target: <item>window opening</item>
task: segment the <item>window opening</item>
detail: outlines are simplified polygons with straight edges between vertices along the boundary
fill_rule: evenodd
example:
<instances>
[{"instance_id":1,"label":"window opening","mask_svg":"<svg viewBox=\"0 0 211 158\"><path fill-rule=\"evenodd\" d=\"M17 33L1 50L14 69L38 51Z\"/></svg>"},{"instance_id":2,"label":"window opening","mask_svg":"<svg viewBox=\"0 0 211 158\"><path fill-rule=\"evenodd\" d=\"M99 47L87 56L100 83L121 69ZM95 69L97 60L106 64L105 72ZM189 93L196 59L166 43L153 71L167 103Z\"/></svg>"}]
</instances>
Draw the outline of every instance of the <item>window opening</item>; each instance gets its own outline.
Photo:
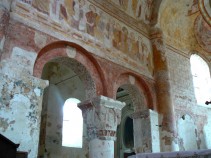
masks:
<instances>
[{"instance_id":1,"label":"window opening","mask_svg":"<svg viewBox=\"0 0 211 158\"><path fill-rule=\"evenodd\" d=\"M194 86L196 99L198 104L201 105L205 105L205 103L208 99L208 102L211 98L210 93L211 95L211 86L210 71L207 63L199 56L195 54L192 54L190 60L191 66L191 70L193 78L193 82Z\"/></svg>"},{"instance_id":2,"label":"window opening","mask_svg":"<svg viewBox=\"0 0 211 158\"><path fill-rule=\"evenodd\" d=\"M83 125L83 119L81 110L77 107L77 104L81 101L75 98L70 98L65 101L63 108L63 120L62 139L62 146L80 148L82 148L82 143Z\"/></svg>"}]
</instances>

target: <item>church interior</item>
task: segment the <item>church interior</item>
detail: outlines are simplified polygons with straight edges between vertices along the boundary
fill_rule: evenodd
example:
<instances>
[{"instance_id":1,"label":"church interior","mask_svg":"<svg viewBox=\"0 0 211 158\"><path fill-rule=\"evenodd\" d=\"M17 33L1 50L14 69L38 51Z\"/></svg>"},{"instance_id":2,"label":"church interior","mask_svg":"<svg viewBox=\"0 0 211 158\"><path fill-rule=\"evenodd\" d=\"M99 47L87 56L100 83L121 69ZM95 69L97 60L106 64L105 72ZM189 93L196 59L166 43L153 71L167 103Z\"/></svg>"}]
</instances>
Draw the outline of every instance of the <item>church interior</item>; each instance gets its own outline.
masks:
<instances>
[{"instance_id":1,"label":"church interior","mask_svg":"<svg viewBox=\"0 0 211 158\"><path fill-rule=\"evenodd\" d=\"M211 149L211 12L211 0L0 0L0 135L6 140L13 142L12 146L17 148L17 152L25 154L29 158L125 158L144 153L182 152L207 150Z\"/></svg>"}]
</instances>

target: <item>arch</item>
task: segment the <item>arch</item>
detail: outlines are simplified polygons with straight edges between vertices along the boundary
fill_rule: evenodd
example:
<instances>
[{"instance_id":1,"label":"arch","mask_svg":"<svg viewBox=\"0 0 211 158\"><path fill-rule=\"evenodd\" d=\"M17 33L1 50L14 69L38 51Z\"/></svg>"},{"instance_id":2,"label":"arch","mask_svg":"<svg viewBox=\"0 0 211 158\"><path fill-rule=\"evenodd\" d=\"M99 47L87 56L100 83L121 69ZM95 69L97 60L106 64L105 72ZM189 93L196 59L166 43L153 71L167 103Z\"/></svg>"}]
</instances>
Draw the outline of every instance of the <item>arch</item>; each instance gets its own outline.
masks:
<instances>
[{"instance_id":1,"label":"arch","mask_svg":"<svg viewBox=\"0 0 211 158\"><path fill-rule=\"evenodd\" d=\"M96 60L91 54L91 53L86 50L82 47L81 46L71 42L63 41L57 41L47 45L43 48L40 51L37 56L37 58L34 65L33 74L36 77L41 78L43 68L46 63L54 59L56 59L60 57L66 57L73 60L74 59L84 66L89 73L91 78L93 79L96 87L96 95L107 95L107 93L105 89L105 82L104 84L105 79L100 66ZM93 88L89 87L89 90L92 91L91 89Z\"/></svg>"},{"instance_id":2,"label":"arch","mask_svg":"<svg viewBox=\"0 0 211 158\"><path fill-rule=\"evenodd\" d=\"M113 89L114 98L116 98L116 93L118 88L121 87L122 87L129 92L129 93L135 109L135 111L140 110L149 109L153 109L154 105L154 99L152 95L152 93L148 85L144 80L132 73L123 73L118 76ZM143 109L141 109L140 104L144 105Z\"/></svg>"},{"instance_id":3,"label":"arch","mask_svg":"<svg viewBox=\"0 0 211 158\"><path fill-rule=\"evenodd\" d=\"M54 63L61 67L64 66L71 69L75 74L73 77L76 76L81 80L84 84L86 99L89 99L96 95L96 84L86 68L80 63L77 61L73 59L65 57L59 57L55 58L48 62ZM71 79L72 77L72 76L70 77ZM47 76L46 79L48 79Z\"/></svg>"},{"instance_id":4,"label":"arch","mask_svg":"<svg viewBox=\"0 0 211 158\"><path fill-rule=\"evenodd\" d=\"M120 125L118 129L117 142L116 144L117 148L117 152L119 151L120 158L125 156L125 154L134 155L136 150L136 152L140 149L144 149L145 144L147 146L146 150L151 150L151 142L147 141L150 137L151 129L150 127L151 123L149 117L149 109L153 109L153 103L154 103L151 90L150 91L149 84L142 78L132 73L128 72L127 73L123 73L118 76L115 83L114 88L114 92L118 93L117 96L118 101L119 99L119 95L124 102L125 95L123 94L127 93L127 97L130 99L130 103L126 101L126 105L122 110L122 119ZM124 136L125 128L125 122L128 116L129 117L134 120L133 121L133 127L131 124L130 131L134 130L132 131L134 132L130 132L130 136L134 138L134 141L130 140L131 145L126 146ZM147 134L143 131L147 130L149 134ZM121 95L122 95L124 96L122 98ZM148 117L146 119L145 116L146 116ZM143 116L144 113L144 117L141 116ZM133 135L131 134L134 133Z\"/></svg>"}]
</instances>

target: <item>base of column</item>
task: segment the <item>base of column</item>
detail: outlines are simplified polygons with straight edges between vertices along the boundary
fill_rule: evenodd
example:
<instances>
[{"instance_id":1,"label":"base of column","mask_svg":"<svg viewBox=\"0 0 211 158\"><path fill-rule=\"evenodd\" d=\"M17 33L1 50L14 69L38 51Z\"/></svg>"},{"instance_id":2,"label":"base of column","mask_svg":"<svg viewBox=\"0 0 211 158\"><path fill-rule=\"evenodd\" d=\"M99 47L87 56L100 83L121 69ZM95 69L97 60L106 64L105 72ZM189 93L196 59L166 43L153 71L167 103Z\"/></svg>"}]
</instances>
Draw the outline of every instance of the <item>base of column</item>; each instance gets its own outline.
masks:
<instances>
[{"instance_id":1,"label":"base of column","mask_svg":"<svg viewBox=\"0 0 211 158\"><path fill-rule=\"evenodd\" d=\"M114 141L112 140L101 140L96 138L96 139L91 140L89 144L89 158L114 158Z\"/></svg>"}]
</instances>

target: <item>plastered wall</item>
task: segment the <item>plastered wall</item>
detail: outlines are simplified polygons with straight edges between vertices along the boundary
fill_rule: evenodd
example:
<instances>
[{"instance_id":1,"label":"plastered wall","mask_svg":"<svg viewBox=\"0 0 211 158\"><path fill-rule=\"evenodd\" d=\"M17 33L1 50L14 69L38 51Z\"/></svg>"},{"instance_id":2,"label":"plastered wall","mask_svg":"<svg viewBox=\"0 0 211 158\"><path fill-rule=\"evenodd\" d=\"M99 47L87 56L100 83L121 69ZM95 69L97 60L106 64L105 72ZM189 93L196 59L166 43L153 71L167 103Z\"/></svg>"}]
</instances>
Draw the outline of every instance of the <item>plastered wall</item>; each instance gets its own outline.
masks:
<instances>
[{"instance_id":1,"label":"plastered wall","mask_svg":"<svg viewBox=\"0 0 211 158\"><path fill-rule=\"evenodd\" d=\"M183 55L177 54L172 50L168 49L167 53L167 57L170 70L170 81L172 90L171 91L172 93L173 103L175 111L175 118L177 129L177 133L176 137L178 138L178 142L176 142L176 150L187 150L202 149L206 149L210 147L208 135L210 135L208 128L211 128L209 121L210 117L211 108L209 106L205 106L197 105L194 90L189 57Z\"/></svg>"}]
</instances>

